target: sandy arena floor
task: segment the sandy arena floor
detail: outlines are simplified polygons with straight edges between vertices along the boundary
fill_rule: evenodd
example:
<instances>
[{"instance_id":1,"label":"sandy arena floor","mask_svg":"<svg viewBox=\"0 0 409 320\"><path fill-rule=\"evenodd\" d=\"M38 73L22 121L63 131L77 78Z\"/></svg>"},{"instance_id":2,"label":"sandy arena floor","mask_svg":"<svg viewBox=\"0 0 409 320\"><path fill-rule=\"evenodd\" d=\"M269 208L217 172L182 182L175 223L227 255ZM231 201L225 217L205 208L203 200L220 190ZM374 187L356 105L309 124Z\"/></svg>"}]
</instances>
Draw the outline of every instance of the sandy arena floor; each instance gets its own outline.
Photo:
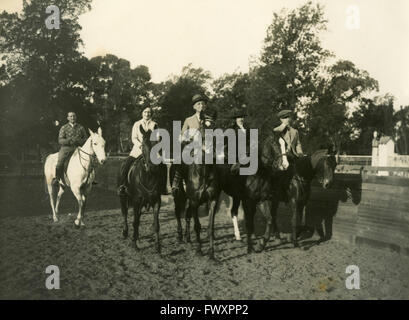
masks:
<instances>
[{"instance_id":1,"label":"sandy arena floor","mask_svg":"<svg viewBox=\"0 0 409 320\"><path fill-rule=\"evenodd\" d=\"M137 252L132 248L130 239L123 240L121 234L122 218L119 209L93 210L91 205L87 214L86 227L79 230L73 227L74 216L63 212L59 223L53 225L49 212L43 210L36 215L3 216L0 220L0 299L212 299L216 300L227 299L409 299L409 257L366 247L351 246L331 240L318 246L313 244L311 240L304 241L304 249L294 249L288 244L279 245L271 241L265 252L247 256L245 242L233 241L232 224L226 213L219 213L216 219L216 256L220 263L216 264L205 257L197 257L189 244L179 244L176 240L176 222L174 218L173 205L165 206L160 215L162 246L162 256L155 254L151 228L153 220L152 214L146 213L141 217L142 250ZM360 268L361 284L360 290L348 290L345 286L345 268L349 265L356 265ZM45 286L46 275L45 270L48 265L57 265L60 270L61 282L59 290L48 290ZM207 217L202 217L202 227L203 249L206 253L209 245L206 236Z\"/></svg>"}]
</instances>

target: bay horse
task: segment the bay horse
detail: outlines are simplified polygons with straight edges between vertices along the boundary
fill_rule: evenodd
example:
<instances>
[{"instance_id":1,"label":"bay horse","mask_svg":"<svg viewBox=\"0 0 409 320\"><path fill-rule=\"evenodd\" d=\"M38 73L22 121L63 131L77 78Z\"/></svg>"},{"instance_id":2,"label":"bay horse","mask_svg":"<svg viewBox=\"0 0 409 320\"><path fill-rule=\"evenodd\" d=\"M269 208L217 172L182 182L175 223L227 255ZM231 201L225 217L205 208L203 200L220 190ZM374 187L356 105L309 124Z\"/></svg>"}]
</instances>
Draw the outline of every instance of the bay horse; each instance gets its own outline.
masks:
<instances>
[{"instance_id":1,"label":"bay horse","mask_svg":"<svg viewBox=\"0 0 409 320\"><path fill-rule=\"evenodd\" d=\"M300 225L304 209L309 199L311 190L311 182L315 177L323 189L328 189L332 186L334 179L334 172L337 165L338 154L334 146L331 146L326 149L321 149L316 151L310 155L300 157L291 162L288 170L282 173L276 186L278 196L277 201L273 202L273 206L271 211L273 227L279 238L279 233L276 221L277 213L277 209L280 201L290 205L291 213L291 225L292 227L291 240L295 248L299 246L298 237L301 230Z\"/></svg>"},{"instance_id":2,"label":"bay horse","mask_svg":"<svg viewBox=\"0 0 409 320\"><path fill-rule=\"evenodd\" d=\"M237 223L238 207L242 201L247 235L247 252L261 251L263 249L254 249L252 241L252 236L254 233L254 219L257 206L267 221L264 237L260 239L261 243L260 247L264 249L264 245L269 239L272 225L271 220L271 213L272 203L277 200L274 191L274 180L279 172L287 169L289 164L285 152L285 143L283 139L279 138L275 135L271 135L265 139L261 145L261 152L259 155L259 165L256 174L248 176L243 176L231 173L229 164L217 165L217 171L220 177L221 187L224 192L233 198L233 203L231 213L236 240L240 240L240 234Z\"/></svg>"},{"instance_id":3,"label":"bay horse","mask_svg":"<svg viewBox=\"0 0 409 320\"><path fill-rule=\"evenodd\" d=\"M309 200L312 180L317 177L319 183L325 190L332 186L334 178L334 173L337 163L337 153L332 145L328 149L321 149L316 151L311 155L301 157L292 162L287 170L277 174L273 185L274 191L277 196L267 205L271 206L267 209L271 212L271 217L268 221L265 235L259 250L263 250L270 236L268 232L272 231L277 239L281 239L277 223L277 211L280 201L290 205L292 215L291 220L292 229L291 240L294 247L299 247L298 236L300 232L300 224L304 208ZM233 208L238 208L240 200L233 197ZM237 209L231 213L237 215Z\"/></svg>"},{"instance_id":4,"label":"bay horse","mask_svg":"<svg viewBox=\"0 0 409 320\"><path fill-rule=\"evenodd\" d=\"M94 158L96 158L101 165L106 161L105 145L105 141L102 136L102 129L98 128L97 134L89 130L90 135L82 147L77 147L69 159L67 170L65 174L65 183L60 180L58 194L56 195L57 189L52 185L52 181L55 176L55 170L58 159L58 153L51 154L45 159L44 169L45 179L52 209L54 222L58 222L58 213L61 198L67 187L71 189L78 202L79 209L77 217L74 223L76 227L85 225L83 221L84 217L87 195L90 193L95 176L94 165Z\"/></svg>"},{"instance_id":5,"label":"bay horse","mask_svg":"<svg viewBox=\"0 0 409 320\"><path fill-rule=\"evenodd\" d=\"M129 170L128 177L129 194L120 196L121 211L123 218L123 227L122 234L125 239L128 235L128 208L129 204L133 205L134 218L133 223L133 245L137 251L142 248L139 238L139 229L141 212L143 207L148 206L153 209L154 219L153 229L154 229L156 241L156 249L157 253L161 254L161 247L159 233L160 226L159 223L159 213L161 205L161 185L162 181L161 176L162 173L160 164L153 164L150 157L152 147L154 146L155 142L150 140L152 130L145 131L141 125L139 130L142 134L142 152L141 156L137 158Z\"/></svg>"},{"instance_id":6,"label":"bay horse","mask_svg":"<svg viewBox=\"0 0 409 320\"><path fill-rule=\"evenodd\" d=\"M194 228L196 235L196 243L197 241L196 252L198 255L202 255L202 247L200 235L201 230L201 226L198 214L198 210L201 205L206 203L209 214L209 227L208 231L210 247L209 252L209 258L214 260L214 221L219 202L219 199L221 191L219 178L216 169L216 164L199 164L194 162L191 164L183 164L181 168L183 179L180 179L180 185L177 192L173 195L175 204L175 211L178 227L178 240L182 241L181 213L185 210L185 238L186 242L190 242L190 223L192 216L194 220ZM201 149L202 163L204 163L205 155L211 151L203 147ZM170 171L170 175L171 181L173 181L176 165L172 164ZM183 180L185 180L186 190L183 187ZM185 209L187 202L187 209Z\"/></svg>"}]
</instances>

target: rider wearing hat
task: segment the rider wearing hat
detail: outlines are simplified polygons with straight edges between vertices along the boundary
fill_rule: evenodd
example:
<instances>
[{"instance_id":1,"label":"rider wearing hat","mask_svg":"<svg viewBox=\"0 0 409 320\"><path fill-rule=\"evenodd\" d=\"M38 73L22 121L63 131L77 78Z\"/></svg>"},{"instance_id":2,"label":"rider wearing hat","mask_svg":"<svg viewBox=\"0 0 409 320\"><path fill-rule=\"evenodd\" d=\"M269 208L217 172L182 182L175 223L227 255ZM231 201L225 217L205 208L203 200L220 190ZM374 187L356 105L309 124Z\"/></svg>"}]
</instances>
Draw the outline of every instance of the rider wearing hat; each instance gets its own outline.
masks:
<instances>
[{"instance_id":1,"label":"rider wearing hat","mask_svg":"<svg viewBox=\"0 0 409 320\"><path fill-rule=\"evenodd\" d=\"M236 155L237 163L233 164L230 168L231 172L237 172L237 171L240 167L240 162L238 150L239 145L238 132L240 131L246 134L246 152L248 155L249 149L249 138L250 136L249 129L244 126L244 120L247 115L247 113L243 110L239 110L234 113L232 117L233 118L235 122L233 126L233 128L236 132Z\"/></svg>"},{"instance_id":2,"label":"rider wearing hat","mask_svg":"<svg viewBox=\"0 0 409 320\"><path fill-rule=\"evenodd\" d=\"M204 126L203 125L202 112L205 110L208 99L205 95L199 94L195 94L192 98L192 105L195 112L192 116L185 119L181 132L181 137L182 135L184 141L188 140L192 140L197 130L202 130ZM180 183L182 174L181 169L182 171L182 165L177 165L176 168L175 175L173 180L172 189L172 193L175 194L179 188Z\"/></svg>"},{"instance_id":3,"label":"rider wearing hat","mask_svg":"<svg viewBox=\"0 0 409 320\"><path fill-rule=\"evenodd\" d=\"M282 110L277 113L277 118L281 121L281 125L273 129L274 132L279 133L286 143L286 155L293 159L297 158L303 155L303 152L299 136L298 130L291 126L292 122L292 118L293 112L290 110Z\"/></svg>"}]
</instances>

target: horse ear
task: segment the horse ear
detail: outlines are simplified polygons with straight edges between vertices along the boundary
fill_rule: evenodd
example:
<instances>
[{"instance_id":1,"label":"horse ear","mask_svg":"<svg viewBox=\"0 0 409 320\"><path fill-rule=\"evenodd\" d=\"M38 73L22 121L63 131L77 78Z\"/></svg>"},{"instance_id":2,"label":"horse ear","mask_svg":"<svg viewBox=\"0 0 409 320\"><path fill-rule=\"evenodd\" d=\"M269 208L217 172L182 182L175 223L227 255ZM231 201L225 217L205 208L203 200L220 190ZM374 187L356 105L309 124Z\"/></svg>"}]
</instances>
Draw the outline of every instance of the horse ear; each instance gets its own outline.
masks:
<instances>
[{"instance_id":1,"label":"horse ear","mask_svg":"<svg viewBox=\"0 0 409 320\"><path fill-rule=\"evenodd\" d=\"M95 133L90 129L87 130L89 130L89 134L92 135Z\"/></svg>"},{"instance_id":2,"label":"horse ear","mask_svg":"<svg viewBox=\"0 0 409 320\"><path fill-rule=\"evenodd\" d=\"M97 131L99 136L102 136L102 131L101 127L98 127L98 131Z\"/></svg>"}]
</instances>

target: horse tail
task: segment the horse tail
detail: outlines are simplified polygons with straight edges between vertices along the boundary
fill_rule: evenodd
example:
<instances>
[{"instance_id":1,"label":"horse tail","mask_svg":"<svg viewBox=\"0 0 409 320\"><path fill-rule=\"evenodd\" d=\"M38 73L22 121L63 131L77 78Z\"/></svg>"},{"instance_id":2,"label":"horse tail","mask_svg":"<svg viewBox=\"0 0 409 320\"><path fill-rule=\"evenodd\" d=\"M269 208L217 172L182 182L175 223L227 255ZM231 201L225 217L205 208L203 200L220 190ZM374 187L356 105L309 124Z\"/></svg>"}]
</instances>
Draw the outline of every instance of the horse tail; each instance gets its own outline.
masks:
<instances>
[{"instance_id":1,"label":"horse tail","mask_svg":"<svg viewBox=\"0 0 409 320\"><path fill-rule=\"evenodd\" d=\"M48 188L47 177L47 165L49 166L48 162L50 157L53 154L50 154L45 157L44 157L42 161L43 163L44 180L44 191L46 195L50 196ZM54 186L51 187L54 188Z\"/></svg>"},{"instance_id":2,"label":"horse tail","mask_svg":"<svg viewBox=\"0 0 409 320\"><path fill-rule=\"evenodd\" d=\"M43 164L43 171L44 175L43 179L44 187L44 192L46 196L46 198L50 197L48 189L46 173L45 172L45 166L47 162L47 160L49 156L49 155L45 157L44 157L42 162Z\"/></svg>"}]
</instances>

